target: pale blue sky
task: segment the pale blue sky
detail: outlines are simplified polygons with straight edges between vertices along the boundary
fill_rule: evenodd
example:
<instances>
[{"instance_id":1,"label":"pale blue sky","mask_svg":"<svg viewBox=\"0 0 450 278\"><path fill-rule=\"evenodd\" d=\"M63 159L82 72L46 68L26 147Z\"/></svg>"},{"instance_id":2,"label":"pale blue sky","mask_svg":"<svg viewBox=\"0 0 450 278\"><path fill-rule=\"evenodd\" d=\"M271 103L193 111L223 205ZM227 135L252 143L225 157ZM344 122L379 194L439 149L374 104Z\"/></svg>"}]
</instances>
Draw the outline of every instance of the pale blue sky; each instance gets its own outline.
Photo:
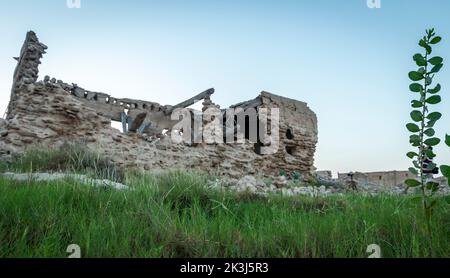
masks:
<instances>
[{"instance_id":1,"label":"pale blue sky","mask_svg":"<svg viewBox=\"0 0 450 278\"><path fill-rule=\"evenodd\" d=\"M416 43L427 27L434 27L444 40L434 53L450 60L450 0L381 0L382 9L368 9L365 0L298 0L292 1L236 0L181 0L147 1L81 0L81 9L67 9L65 0L0 0L0 112L2 116L8 101L15 62L11 57L17 56L27 30L34 30L49 48L41 66L41 78L46 75L77 84L87 89L105 92L114 96L149 100L167 104L174 104L210 87L217 88L213 100L224 107L254 97L263 90L304 101L317 113L319 121L319 143L316 156L316 168L337 171L369 171L407 169L410 163L404 154L410 150L405 124L409 121L409 102L413 95L408 90L409 81L406 74L415 67L411 57L420 50ZM443 85L443 102L436 107L444 112L443 120L437 125L441 139L447 130L450 134L450 70L445 66L438 79ZM450 151L442 145L438 150L439 156L438 162L450 162Z\"/></svg>"}]
</instances>

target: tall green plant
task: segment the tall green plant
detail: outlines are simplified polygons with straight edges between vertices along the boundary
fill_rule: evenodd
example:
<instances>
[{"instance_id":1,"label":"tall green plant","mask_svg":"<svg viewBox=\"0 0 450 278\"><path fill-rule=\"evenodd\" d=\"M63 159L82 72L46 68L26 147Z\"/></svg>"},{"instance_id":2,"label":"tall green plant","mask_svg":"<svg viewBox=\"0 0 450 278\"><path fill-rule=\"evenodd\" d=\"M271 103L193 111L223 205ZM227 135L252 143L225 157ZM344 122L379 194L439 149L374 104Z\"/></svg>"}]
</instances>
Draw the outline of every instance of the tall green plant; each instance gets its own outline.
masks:
<instances>
[{"instance_id":1,"label":"tall green plant","mask_svg":"<svg viewBox=\"0 0 450 278\"><path fill-rule=\"evenodd\" d=\"M407 179L406 183L408 187L415 187L420 189L424 211L427 222L427 228L430 241L430 255L432 255L432 236L431 218L433 213L433 209L437 201L435 194L439 189L439 183L433 180L429 172L433 171L438 166L431 162L436 156L432 148L438 145L442 141L436 137L434 127L437 121L441 119L442 115L440 112L434 112L430 111L432 106L441 102L441 97L439 93L441 90L441 84L432 85L437 74L443 67L443 58L438 56L432 57L432 46L437 44L441 41L441 37L435 35L434 29L428 29L426 34L419 42L419 46L424 49L424 54L419 53L414 55L413 59L419 68L417 71L410 71L409 78L414 82L410 86L410 90L417 94L417 98L411 101L411 105L413 109L410 115L413 122L406 125L407 129L413 134L410 137L410 142L412 146L417 148L417 152L410 152L406 155L413 161L413 167L409 168L410 172L418 176L418 179ZM443 164L440 168L442 173L447 177L450 177L450 167ZM448 134L446 138L446 143L450 144Z\"/></svg>"},{"instance_id":2,"label":"tall green plant","mask_svg":"<svg viewBox=\"0 0 450 278\"><path fill-rule=\"evenodd\" d=\"M441 165L440 169L442 174L446 177L448 181L447 180L449 187L450 185L450 166L448 165ZM450 135L446 134L445 140L445 144L449 147L450 147ZM450 205L450 196L447 196L447 201Z\"/></svg>"}]
</instances>

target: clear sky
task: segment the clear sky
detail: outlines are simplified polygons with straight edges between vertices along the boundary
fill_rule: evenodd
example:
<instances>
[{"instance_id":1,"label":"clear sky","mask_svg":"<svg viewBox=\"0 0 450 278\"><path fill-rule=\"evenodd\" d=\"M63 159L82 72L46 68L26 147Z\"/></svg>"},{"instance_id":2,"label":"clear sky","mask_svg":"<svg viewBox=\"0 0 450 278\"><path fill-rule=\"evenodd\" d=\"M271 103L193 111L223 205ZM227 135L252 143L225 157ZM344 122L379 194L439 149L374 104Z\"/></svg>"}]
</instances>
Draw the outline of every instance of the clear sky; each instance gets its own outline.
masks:
<instances>
[{"instance_id":1,"label":"clear sky","mask_svg":"<svg viewBox=\"0 0 450 278\"><path fill-rule=\"evenodd\" d=\"M369 9L365 0L295 0L291 1L239 0L127 0L81 0L81 9L68 9L65 0L0 0L0 114L4 112L8 102L15 63L12 57L17 56L27 31L32 29L49 48L40 69L41 78L46 75L95 91L101 91L115 96L149 100L165 104L175 104L213 86L217 90L212 99L223 107L255 97L263 90L304 101L317 113L319 124L319 141L316 157L316 168L337 171L370 171L407 169L411 165L405 155L410 149L405 125L409 120L409 103L414 94L408 91L407 73L416 68L411 56L420 50L416 43L426 28L434 27L444 40L434 53L450 60L450 0L381 0L381 9ZM445 66L438 77L443 86L443 102L436 107L445 113L436 127L441 138L450 130L450 69ZM439 157L436 162L450 162L450 150L442 145L437 150Z\"/></svg>"}]
</instances>

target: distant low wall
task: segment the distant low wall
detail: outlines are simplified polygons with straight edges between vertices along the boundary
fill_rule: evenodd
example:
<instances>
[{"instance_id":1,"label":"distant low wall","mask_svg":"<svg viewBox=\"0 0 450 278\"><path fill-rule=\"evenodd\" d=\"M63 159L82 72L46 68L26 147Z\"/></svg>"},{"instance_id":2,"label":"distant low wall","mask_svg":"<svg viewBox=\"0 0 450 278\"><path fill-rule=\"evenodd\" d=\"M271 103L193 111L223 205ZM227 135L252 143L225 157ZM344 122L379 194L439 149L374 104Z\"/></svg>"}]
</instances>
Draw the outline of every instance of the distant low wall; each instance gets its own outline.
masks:
<instances>
[{"instance_id":1,"label":"distant low wall","mask_svg":"<svg viewBox=\"0 0 450 278\"><path fill-rule=\"evenodd\" d=\"M408 179L413 179L417 177L408 171L388 171L386 172L370 172L364 173L358 172L354 173L353 177L355 181L377 184L381 186L393 186L404 185L404 182ZM343 181L349 179L348 173L338 173L338 179Z\"/></svg>"}]
</instances>

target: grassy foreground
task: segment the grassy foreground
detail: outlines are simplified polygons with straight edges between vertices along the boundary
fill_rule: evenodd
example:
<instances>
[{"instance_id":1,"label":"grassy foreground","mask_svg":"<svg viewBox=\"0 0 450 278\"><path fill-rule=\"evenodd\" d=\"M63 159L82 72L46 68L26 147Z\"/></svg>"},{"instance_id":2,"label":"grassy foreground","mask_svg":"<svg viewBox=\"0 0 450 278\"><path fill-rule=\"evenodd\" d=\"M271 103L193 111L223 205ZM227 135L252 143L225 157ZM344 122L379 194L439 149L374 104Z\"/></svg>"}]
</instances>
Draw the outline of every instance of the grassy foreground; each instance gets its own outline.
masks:
<instances>
[{"instance_id":1,"label":"grassy foreground","mask_svg":"<svg viewBox=\"0 0 450 278\"><path fill-rule=\"evenodd\" d=\"M80 245L82 257L249 257L368 257L367 245L375 244L380 245L383 257L427 257L429 253L425 219L417 199L409 197L396 197L388 196L366 197L355 195L321 198L271 196L266 198L251 195L212 191L206 187L209 177L197 173L177 171L157 175L117 169L109 160L87 150L79 144L67 144L55 149L32 148L9 164L0 164L0 172L10 171L15 172L57 171L72 172L123 182L133 189L122 191L92 187L70 179L54 182L17 182L0 178L0 257L68 257L67 247L72 244ZM435 257L450 257L450 208L443 200L437 204L433 221L433 249Z\"/></svg>"},{"instance_id":2,"label":"grassy foreground","mask_svg":"<svg viewBox=\"0 0 450 278\"><path fill-rule=\"evenodd\" d=\"M72 180L45 183L27 182L16 182L0 179L0 257L67 257L66 249L69 244L78 244L81 248L82 257L335 257L367 257L366 249L369 244L378 244L381 248L383 257L426 257L428 253L424 219L416 200L391 196L365 197L352 195L322 199L301 197L283 198L276 196L264 198L243 194L222 193L206 189L207 177L196 174L176 171L161 175L136 174L126 177L126 184L132 186L133 190L125 191L107 190L84 185ZM450 257L450 210L444 204L440 204L433 219L434 235L434 252L436 257Z\"/></svg>"}]
</instances>

